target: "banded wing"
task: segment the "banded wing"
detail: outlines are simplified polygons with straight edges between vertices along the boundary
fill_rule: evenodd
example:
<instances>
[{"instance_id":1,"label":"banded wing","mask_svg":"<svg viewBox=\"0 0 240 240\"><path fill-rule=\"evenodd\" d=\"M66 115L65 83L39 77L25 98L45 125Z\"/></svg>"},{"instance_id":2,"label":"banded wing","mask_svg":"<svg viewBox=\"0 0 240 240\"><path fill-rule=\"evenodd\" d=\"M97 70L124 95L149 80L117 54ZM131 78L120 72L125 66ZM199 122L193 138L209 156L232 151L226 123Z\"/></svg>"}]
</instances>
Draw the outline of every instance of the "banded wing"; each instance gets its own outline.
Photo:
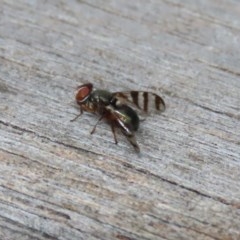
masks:
<instances>
[{"instance_id":1,"label":"banded wing","mask_svg":"<svg viewBox=\"0 0 240 240\"><path fill-rule=\"evenodd\" d=\"M117 100L117 105L126 104L132 106L132 104L136 108L146 113L153 110L160 112L164 111L165 109L165 103L163 99L158 95L154 93L150 92L142 91L129 91L127 92L117 92L113 93L113 95Z\"/></svg>"}]
</instances>

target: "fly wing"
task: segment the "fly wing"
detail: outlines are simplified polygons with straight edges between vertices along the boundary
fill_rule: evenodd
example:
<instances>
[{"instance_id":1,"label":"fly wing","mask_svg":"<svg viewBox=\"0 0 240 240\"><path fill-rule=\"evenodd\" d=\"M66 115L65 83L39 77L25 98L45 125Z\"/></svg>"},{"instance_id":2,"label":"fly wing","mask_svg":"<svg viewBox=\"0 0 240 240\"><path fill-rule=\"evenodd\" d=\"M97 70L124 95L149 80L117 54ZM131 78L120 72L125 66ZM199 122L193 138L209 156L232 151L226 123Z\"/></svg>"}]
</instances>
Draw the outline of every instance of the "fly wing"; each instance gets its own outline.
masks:
<instances>
[{"instance_id":1,"label":"fly wing","mask_svg":"<svg viewBox=\"0 0 240 240\"><path fill-rule=\"evenodd\" d=\"M136 108L146 114L146 113L154 111L161 112L165 110L165 103L163 99L158 95L154 93L150 92L142 91L130 91L126 92L117 92L113 93L113 95L117 100L119 105L120 104L126 104L135 108L136 110Z\"/></svg>"}]
</instances>

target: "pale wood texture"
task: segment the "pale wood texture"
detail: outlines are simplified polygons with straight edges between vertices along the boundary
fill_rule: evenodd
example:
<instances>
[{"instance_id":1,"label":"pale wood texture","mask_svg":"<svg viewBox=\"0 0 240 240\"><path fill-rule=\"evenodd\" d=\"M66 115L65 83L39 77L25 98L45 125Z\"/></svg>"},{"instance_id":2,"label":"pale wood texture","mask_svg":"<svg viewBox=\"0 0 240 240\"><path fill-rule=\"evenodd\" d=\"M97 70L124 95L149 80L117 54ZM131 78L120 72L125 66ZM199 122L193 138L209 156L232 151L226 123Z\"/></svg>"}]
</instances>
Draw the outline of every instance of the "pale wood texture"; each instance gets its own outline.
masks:
<instances>
[{"instance_id":1,"label":"pale wood texture","mask_svg":"<svg viewBox=\"0 0 240 240\"><path fill-rule=\"evenodd\" d=\"M1 0L0 6L0 239L118 239L122 240L139 239L168 239L223 240L240 239L240 2L236 0L185 0L135 0L92 0L80 1ZM119 144L115 145L109 126L104 122L99 125L94 135L88 134L98 118L90 114L85 114L75 122L69 122L79 111L74 102L75 88L88 80L96 86L114 91L136 89L156 92L166 100L167 110L161 115L150 115L141 125L137 137L142 153L137 155L123 136L118 135Z\"/></svg>"}]
</instances>

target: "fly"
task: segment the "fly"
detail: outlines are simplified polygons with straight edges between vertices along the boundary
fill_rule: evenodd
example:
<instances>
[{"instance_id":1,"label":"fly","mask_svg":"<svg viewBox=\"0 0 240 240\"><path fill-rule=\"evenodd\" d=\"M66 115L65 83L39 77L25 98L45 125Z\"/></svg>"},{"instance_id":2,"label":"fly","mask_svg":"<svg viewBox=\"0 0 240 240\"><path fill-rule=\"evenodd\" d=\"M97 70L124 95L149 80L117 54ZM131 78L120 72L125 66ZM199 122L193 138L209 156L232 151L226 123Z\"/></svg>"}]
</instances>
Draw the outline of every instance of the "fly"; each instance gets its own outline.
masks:
<instances>
[{"instance_id":1,"label":"fly","mask_svg":"<svg viewBox=\"0 0 240 240\"><path fill-rule=\"evenodd\" d=\"M106 90L98 89L93 88L93 84L88 83L82 85L78 87L77 93L75 97L77 103L80 107L80 114L75 117L72 121L76 120L84 111L94 113L100 116L90 133L93 134L99 122L104 119L108 121L111 127L111 128L116 145L118 142L116 136L116 128L120 129L123 134L134 148L137 152L141 152L135 137L135 133L139 127L140 120L138 112L148 113L149 106L153 107L156 111L161 112L165 110L165 104L163 99L158 95L154 93L145 91L110 92Z\"/></svg>"}]
</instances>

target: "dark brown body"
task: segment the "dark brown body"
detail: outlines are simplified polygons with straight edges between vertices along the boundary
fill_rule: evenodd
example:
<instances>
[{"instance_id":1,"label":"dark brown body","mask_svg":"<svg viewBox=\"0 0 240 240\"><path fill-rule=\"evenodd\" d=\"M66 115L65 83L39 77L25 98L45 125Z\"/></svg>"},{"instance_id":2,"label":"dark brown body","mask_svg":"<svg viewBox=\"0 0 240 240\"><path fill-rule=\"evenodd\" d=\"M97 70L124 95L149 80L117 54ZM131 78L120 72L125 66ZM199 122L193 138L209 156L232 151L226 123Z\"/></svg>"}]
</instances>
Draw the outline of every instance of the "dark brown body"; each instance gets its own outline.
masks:
<instances>
[{"instance_id":1,"label":"dark brown body","mask_svg":"<svg viewBox=\"0 0 240 240\"><path fill-rule=\"evenodd\" d=\"M149 95L154 97L155 105L156 109L160 110L165 109L165 105L163 100L157 95L152 93L131 91L132 92L120 92L112 93L105 90L101 90L93 89L93 85L90 83L79 86L78 91L76 95L76 100L80 107L80 113L74 120L78 117L85 111L95 113L97 113L100 117L91 132L91 135L95 130L97 125L102 119L106 119L110 123L116 144L117 142L115 128L119 128L133 146L138 153L140 150L135 138L135 131L137 131L139 126L139 118L137 112L128 104L133 104L136 108L141 109L140 103L138 97L138 93L142 93L143 99L143 111L147 111L148 107L148 103ZM133 101L129 100L130 95Z\"/></svg>"}]
</instances>

